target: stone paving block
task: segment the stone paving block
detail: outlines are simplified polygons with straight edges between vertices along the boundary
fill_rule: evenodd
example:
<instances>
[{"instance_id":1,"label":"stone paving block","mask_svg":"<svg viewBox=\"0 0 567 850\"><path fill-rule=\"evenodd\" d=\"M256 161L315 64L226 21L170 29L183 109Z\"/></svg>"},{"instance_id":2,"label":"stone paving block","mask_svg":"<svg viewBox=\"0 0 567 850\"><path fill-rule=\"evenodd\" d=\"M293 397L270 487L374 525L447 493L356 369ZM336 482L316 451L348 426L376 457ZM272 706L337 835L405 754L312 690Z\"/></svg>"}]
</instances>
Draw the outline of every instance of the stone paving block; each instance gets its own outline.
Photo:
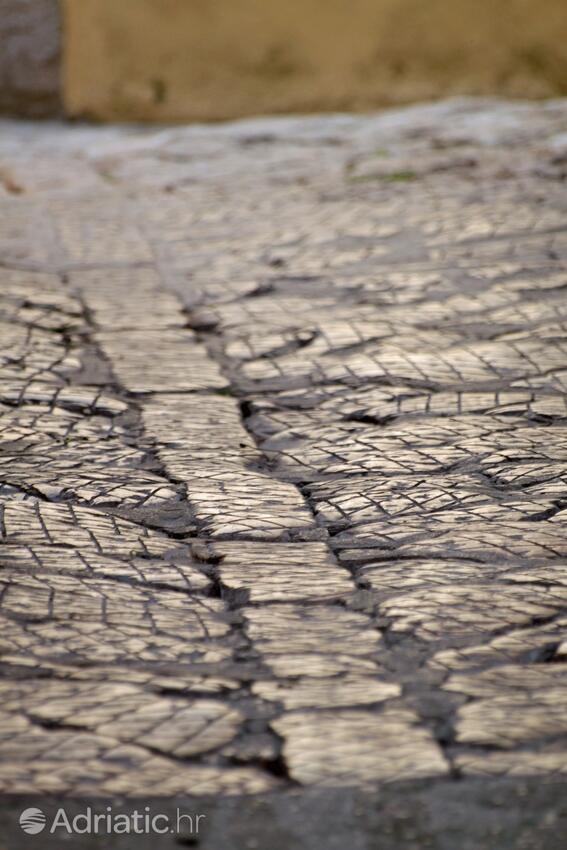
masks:
<instances>
[{"instance_id":1,"label":"stone paving block","mask_svg":"<svg viewBox=\"0 0 567 850\"><path fill-rule=\"evenodd\" d=\"M323 787L343 787L351 785L366 785L377 781L390 782L411 778L435 777L446 774L448 767L440 751L428 733L417 725L417 717L410 711L398 709L375 714L363 711L309 712L293 712L271 723L285 741L284 752L292 777L301 783Z\"/></svg>"},{"instance_id":2,"label":"stone paving block","mask_svg":"<svg viewBox=\"0 0 567 850\"><path fill-rule=\"evenodd\" d=\"M475 689L477 698L458 709L455 725L456 740L460 743L509 749L522 745L559 737L565 734L566 720L567 682L564 669L551 670L549 675L538 678L534 676L521 676L522 667L514 668L499 668L502 675L497 687L493 686L492 693L478 694L484 679L481 673ZM458 691L459 683L451 679L447 686Z\"/></svg>"},{"instance_id":3,"label":"stone paving block","mask_svg":"<svg viewBox=\"0 0 567 850\"><path fill-rule=\"evenodd\" d=\"M103 202L98 210L94 205L80 206L74 210L69 203L63 208L60 204L54 203L51 209L58 239L66 265L70 267L96 265L124 264L149 262L153 259L151 250L135 225L116 217L116 210L110 211L110 205Z\"/></svg>"},{"instance_id":4,"label":"stone paving block","mask_svg":"<svg viewBox=\"0 0 567 850\"><path fill-rule=\"evenodd\" d=\"M221 538L233 536L255 539L273 540L298 533L309 534L314 525L312 516L302 497L292 485L276 480L260 468L262 458L249 434L244 429L235 399L194 394L181 399L165 394L163 402L156 400L145 406L143 417L147 432L156 440L158 454L170 476L186 484L189 499L202 533Z\"/></svg>"},{"instance_id":5,"label":"stone paving block","mask_svg":"<svg viewBox=\"0 0 567 850\"><path fill-rule=\"evenodd\" d=\"M354 592L354 585L347 570L333 562L326 545L317 543L291 544L272 544L242 542L236 543L214 543L214 552L221 561L218 569L222 585L237 602L260 604L268 602L325 601L349 597Z\"/></svg>"},{"instance_id":6,"label":"stone paving block","mask_svg":"<svg viewBox=\"0 0 567 850\"><path fill-rule=\"evenodd\" d=\"M177 545L165 536L120 518L87 508L79 507L75 508L69 503L50 504L34 500L29 503L9 501L2 505L3 520L2 539L6 544L27 545L58 545L126 558L137 555L143 557L160 557L175 549Z\"/></svg>"},{"instance_id":7,"label":"stone paving block","mask_svg":"<svg viewBox=\"0 0 567 850\"><path fill-rule=\"evenodd\" d=\"M463 753L457 756L455 762L460 773L465 776L488 777L494 776L505 777L521 777L532 776L557 781L567 772L567 751L556 747L552 752L541 750L520 751L513 752L505 751Z\"/></svg>"},{"instance_id":8,"label":"stone paving block","mask_svg":"<svg viewBox=\"0 0 567 850\"><path fill-rule=\"evenodd\" d=\"M314 526L312 517L303 499L292 485L274 481L267 474L224 464L200 464L184 478L200 529L214 538L238 538L264 540L288 539L295 534L301 537L310 536ZM167 468L167 455L162 455L166 461Z\"/></svg>"},{"instance_id":9,"label":"stone paving block","mask_svg":"<svg viewBox=\"0 0 567 850\"><path fill-rule=\"evenodd\" d=\"M74 386L55 386L37 381L33 381L24 385L19 381L0 383L0 402L8 404L38 404L47 405L49 409L56 408L67 410L76 410L91 414L100 414L110 416L116 416L125 412L128 408L125 403L113 395L98 388Z\"/></svg>"},{"instance_id":10,"label":"stone paving block","mask_svg":"<svg viewBox=\"0 0 567 850\"><path fill-rule=\"evenodd\" d=\"M126 560L99 553L96 549L90 551L82 547L76 549L62 546L36 545L27 546L5 546L0 553L0 566L10 569L18 569L23 572L32 570L51 571L82 577L97 577L118 580L128 580L149 586L190 591L211 591L211 579L201 571L188 552L181 547L167 554L167 559L129 556Z\"/></svg>"},{"instance_id":11,"label":"stone paving block","mask_svg":"<svg viewBox=\"0 0 567 850\"><path fill-rule=\"evenodd\" d=\"M480 572L479 564L472 560L445 559L441 560L416 558L399 561L393 560L371 560L358 568L357 573L360 583L379 596L391 597L407 591L419 590L424 592L448 585L452 586L478 580ZM490 579L499 574L499 569L486 564L483 575Z\"/></svg>"},{"instance_id":12,"label":"stone paving block","mask_svg":"<svg viewBox=\"0 0 567 850\"><path fill-rule=\"evenodd\" d=\"M102 737L135 744L179 758L183 758L216 749L231 740L237 733L243 719L238 712L210 699L191 700L167 698L149 694L132 685L76 683L42 681L19 685L4 685L1 689L3 712L18 716L23 713L33 721L89 730Z\"/></svg>"},{"instance_id":13,"label":"stone paving block","mask_svg":"<svg viewBox=\"0 0 567 850\"><path fill-rule=\"evenodd\" d=\"M248 625L247 631L257 651L267 655L280 653L292 655L315 652L325 655L343 654L358 657L367 657L376 652L381 640L379 634L366 616L335 606L315 606L307 608L292 604L274 605L264 608L247 608L244 615Z\"/></svg>"},{"instance_id":14,"label":"stone paving block","mask_svg":"<svg viewBox=\"0 0 567 850\"><path fill-rule=\"evenodd\" d=\"M562 645L564 632L567 625L567 619L559 613L551 615L548 619L523 626L505 629L503 635L497 635L489 640L480 644L472 642L469 646L442 649L435 653L429 662L432 668L453 671L464 671L477 668L487 668L495 664L505 664L543 662L563 661Z\"/></svg>"},{"instance_id":15,"label":"stone paving block","mask_svg":"<svg viewBox=\"0 0 567 850\"><path fill-rule=\"evenodd\" d=\"M55 500L73 498L78 504L132 507L146 507L178 499L177 489L161 477L143 469L146 459L145 454L126 444L125 432L109 420L98 417L86 418L84 414L71 412L61 408L49 409L30 405L12 409L0 409L0 442L3 450L0 459L0 474L6 481L18 486L33 488L34 492Z\"/></svg>"},{"instance_id":16,"label":"stone paving block","mask_svg":"<svg viewBox=\"0 0 567 850\"><path fill-rule=\"evenodd\" d=\"M441 519L434 521L408 519L397 521L388 520L364 526L361 534L356 537L349 532L341 532L334 537L337 548L348 548L356 544L366 548L357 550L367 560L370 550L382 550L386 552L395 552L397 556L410 557L452 558L459 557L491 563L502 561L527 560L564 559L567 554L565 535L561 525L549 520L543 520L528 526L522 521L511 522L499 521L497 510L495 519L488 517L485 521L471 520L469 516L463 516L463 523L455 528ZM357 554L356 550L343 552L343 561L354 562ZM531 531L529 536L525 534L527 527Z\"/></svg>"},{"instance_id":17,"label":"stone paving block","mask_svg":"<svg viewBox=\"0 0 567 850\"><path fill-rule=\"evenodd\" d=\"M304 383L322 383L339 381L360 383L382 379L395 382L413 381L426 386L463 389L485 384L501 385L507 380L533 376L552 375L555 370L562 370L566 357L565 343L553 339L546 347L540 342L530 339L492 344L481 342L465 347L453 347L441 352L424 350L414 353L392 345L369 346L360 352L311 361L303 355L285 355L272 362L260 360L244 365L242 371L245 386L272 389L300 386Z\"/></svg>"},{"instance_id":18,"label":"stone paving block","mask_svg":"<svg viewBox=\"0 0 567 850\"><path fill-rule=\"evenodd\" d=\"M96 334L96 340L111 363L119 384L131 393L141 393L183 391L191 391L212 388L225 388L227 384L218 367L207 355L203 347L196 342L193 334L188 330L174 330L166 332L159 330L107 332ZM152 357L147 355L151 349Z\"/></svg>"},{"instance_id":19,"label":"stone paving block","mask_svg":"<svg viewBox=\"0 0 567 850\"><path fill-rule=\"evenodd\" d=\"M480 519L487 515L495 519L528 520L554 510L555 503L552 498L531 498L522 491L518 493L501 493L473 475L462 473L458 475L438 475L432 480L412 475L388 478L377 475L331 480L311 485L309 493L317 509L317 516L322 522L336 529L358 527L363 534L366 522L377 526L376 515L389 519L428 515L433 524L438 513L457 522L468 516L471 520Z\"/></svg>"},{"instance_id":20,"label":"stone paving block","mask_svg":"<svg viewBox=\"0 0 567 850\"><path fill-rule=\"evenodd\" d=\"M79 369L81 364L78 358L68 351L64 345L46 330L5 321L0 321L0 365L2 369L1 384L18 382L22 390L28 382L41 380L41 382L63 384L66 378Z\"/></svg>"},{"instance_id":21,"label":"stone paving block","mask_svg":"<svg viewBox=\"0 0 567 850\"><path fill-rule=\"evenodd\" d=\"M142 417L146 430L156 441L157 445L179 450L180 459L184 457L190 466L192 458L209 457L209 452L214 451L213 457L218 457L218 452L222 450L231 455L238 448L251 449L255 448L254 440L244 427L237 401L233 398L218 395L188 394L183 396L163 393L157 398L149 399L143 406Z\"/></svg>"},{"instance_id":22,"label":"stone paving block","mask_svg":"<svg viewBox=\"0 0 567 850\"><path fill-rule=\"evenodd\" d=\"M60 277L54 274L6 268L1 268L0 273L0 316L3 320L53 331L79 330L84 322L82 306L78 301L62 290Z\"/></svg>"},{"instance_id":23,"label":"stone paving block","mask_svg":"<svg viewBox=\"0 0 567 850\"><path fill-rule=\"evenodd\" d=\"M561 612L567 598L567 593L561 588L524 588L520 595L517 589L495 581L487 585L468 584L458 587L452 586L448 594L446 585L440 589L427 589L389 598L380 604L380 612L392 619L392 631L411 631L424 640L436 640L450 636L454 639L497 631L503 627L529 625L535 620L546 620Z\"/></svg>"},{"instance_id":24,"label":"stone paving block","mask_svg":"<svg viewBox=\"0 0 567 850\"><path fill-rule=\"evenodd\" d=\"M8 725L0 741L2 764L0 768L0 788L7 793L50 793L68 796L92 796L111 797L115 795L143 798L151 794L165 797L186 794L204 795L213 794L247 794L275 790L278 781L256 769L181 764L150 752L145 748L131 744L124 744L114 739L80 731L44 730L22 719L16 727Z\"/></svg>"},{"instance_id":25,"label":"stone paving block","mask_svg":"<svg viewBox=\"0 0 567 850\"><path fill-rule=\"evenodd\" d=\"M281 703L286 710L310 708L337 708L378 703L401 695L401 687L395 683L380 681L372 677L354 674L333 678L303 678L297 682L285 682L269 681L256 683L253 687L253 692L266 700Z\"/></svg>"},{"instance_id":26,"label":"stone paving block","mask_svg":"<svg viewBox=\"0 0 567 850\"><path fill-rule=\"evenodd\" d=\"M185 328L186 322L179 300L173 295L163 290L159 275L153 267L149 266L136 268L93 269L74 271L69 274L69 284L73 289L80 293L97 326L106 331L131 331Z\"/></svg>"}]
</instances>

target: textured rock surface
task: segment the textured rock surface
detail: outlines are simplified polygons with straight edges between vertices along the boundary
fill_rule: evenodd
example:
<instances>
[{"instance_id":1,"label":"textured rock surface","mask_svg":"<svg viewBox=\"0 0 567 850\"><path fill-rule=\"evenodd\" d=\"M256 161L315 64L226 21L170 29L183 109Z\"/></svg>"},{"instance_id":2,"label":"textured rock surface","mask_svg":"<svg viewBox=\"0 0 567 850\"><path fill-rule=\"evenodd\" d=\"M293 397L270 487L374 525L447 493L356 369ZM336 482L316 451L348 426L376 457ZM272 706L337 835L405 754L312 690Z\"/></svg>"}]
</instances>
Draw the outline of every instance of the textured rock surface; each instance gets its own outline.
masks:
<instances>
[{"instance_id":1,"label":"textured rock surface","mask_svg":"<svg viewBox=\"0 0 567 850\"><path fill-rule=\"evenodd\" d=\"M6 792L129 796L284 791L299 785L328 789L424 779L449 785L460 777L557 777L566 769L567 650L566 239L565 171L567 107L562 101L534 106L457 101L368 118L267 119L224 126L147 130L4 124L0 150L5 183L0 205L0 347L1 650L0 787Z\"/></svg>"}]
</instances>

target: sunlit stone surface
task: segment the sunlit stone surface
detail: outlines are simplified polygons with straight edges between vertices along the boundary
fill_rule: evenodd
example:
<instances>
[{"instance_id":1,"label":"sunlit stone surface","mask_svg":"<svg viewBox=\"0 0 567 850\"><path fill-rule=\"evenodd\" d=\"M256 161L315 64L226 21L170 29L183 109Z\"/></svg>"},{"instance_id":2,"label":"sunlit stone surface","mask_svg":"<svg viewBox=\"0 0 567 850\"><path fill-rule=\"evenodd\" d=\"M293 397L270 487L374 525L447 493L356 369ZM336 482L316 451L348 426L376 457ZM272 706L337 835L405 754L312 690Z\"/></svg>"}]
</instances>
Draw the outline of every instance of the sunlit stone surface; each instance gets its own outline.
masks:
<instances>
[{"instance_id":1,"label":"sunlit stone surface","mask_svg":"<svg viewBox=\"0 0 567 850\"><path fill-rule=\"evenodd\" d=\"M224 126L150 130L4 124L0 129L0 622L0 788L5 792L111 795L242 794L315 786L319 788L368 787L401 780L515 776L556 777L567 772L567 615L567 383L567 255L564 138L567 110L563 102L534 105L453 101L379 116L265 119Z\"/></svg>"}]
</instances>

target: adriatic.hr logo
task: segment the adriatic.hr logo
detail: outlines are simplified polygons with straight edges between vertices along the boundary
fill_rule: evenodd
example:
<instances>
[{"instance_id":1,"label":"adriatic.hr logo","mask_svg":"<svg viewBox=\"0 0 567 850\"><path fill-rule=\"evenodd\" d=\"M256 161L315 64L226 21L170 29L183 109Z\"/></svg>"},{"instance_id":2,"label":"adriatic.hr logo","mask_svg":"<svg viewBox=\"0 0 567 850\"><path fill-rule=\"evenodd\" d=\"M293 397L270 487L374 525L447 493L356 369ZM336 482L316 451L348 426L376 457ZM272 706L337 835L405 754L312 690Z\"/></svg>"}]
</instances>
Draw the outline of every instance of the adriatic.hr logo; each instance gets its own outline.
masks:
<instances>
[{"instance_id":1,"label":"adriatic.hr logo","mask_svg":"<svg viewBox=\"0 0 567 850\"><path fill-rule=\"evenodd\" d=\"M37 834L43 831L47 823L46 815L38 808L27 808L20 814L19 823L23 831L31 835Z\"/></svg>"},{"instance_id":2,"label":"adriatic.hr logo","mask_svg":"<svg viewBox=\"0 0 567 850\"><path fill-rule=\"evenodd\" d=\"M187 833L191 836L200 833L201 821L207 818L205 814L183 812L178 808L173 812L154 812L149 805L128 812L122 811L114 812L113 807L109 805L101 813L89 806L83 811L76 813L69 813L63 808L58 808L54 816L47 817L41 809L33 807L27 808L19 815L19 824L23 832L32 835L37 835L47 828L48 832L52 834L59 830L72 834L163 834L170 833L174 834Z\"/></svg>"}]
</instances>

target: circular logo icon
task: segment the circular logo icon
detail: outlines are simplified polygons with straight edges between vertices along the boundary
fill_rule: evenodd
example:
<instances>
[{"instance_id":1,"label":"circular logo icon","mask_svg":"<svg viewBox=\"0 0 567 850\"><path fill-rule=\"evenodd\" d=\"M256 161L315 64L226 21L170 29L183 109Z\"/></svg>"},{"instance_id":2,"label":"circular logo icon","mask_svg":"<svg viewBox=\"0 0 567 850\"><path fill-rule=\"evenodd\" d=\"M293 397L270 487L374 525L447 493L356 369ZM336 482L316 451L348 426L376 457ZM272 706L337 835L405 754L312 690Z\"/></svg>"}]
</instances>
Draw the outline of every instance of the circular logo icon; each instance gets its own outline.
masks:
<instances>
[{"instance_id":1,"label":"circular logo icon","mask_svg":"<svg viewBox=\"0 0 567 850\"><path fill-rule=\"evenodd\" d=\"M45 814L39 808L27 808L20 814L19 822L21 829L28 834L34 835L42 832L46 825L47 820Z\"/></svg>"}]
</instances>

